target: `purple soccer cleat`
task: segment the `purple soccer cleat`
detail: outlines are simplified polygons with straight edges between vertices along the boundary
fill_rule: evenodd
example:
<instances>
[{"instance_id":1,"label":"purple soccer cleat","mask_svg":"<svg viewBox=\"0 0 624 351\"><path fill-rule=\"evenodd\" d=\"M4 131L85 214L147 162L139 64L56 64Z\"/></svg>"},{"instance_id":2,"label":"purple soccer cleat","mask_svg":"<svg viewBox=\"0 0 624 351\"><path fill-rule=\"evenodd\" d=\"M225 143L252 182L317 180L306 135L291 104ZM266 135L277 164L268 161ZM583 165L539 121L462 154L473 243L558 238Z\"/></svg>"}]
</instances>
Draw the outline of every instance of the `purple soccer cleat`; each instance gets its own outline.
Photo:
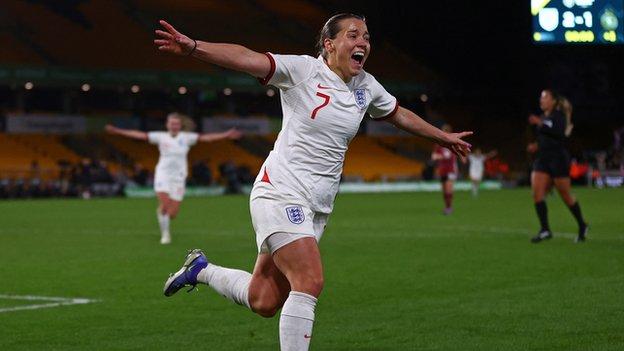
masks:
<instances>
[{"instance_id":1,"label":"purple soccer cleat","mask_svg":"<svg viewBox=\"0 0 624 351\"><path fill-rule=\"evenodd\" d=\"M163 291L165 296L171 296L186 286L191 286L191 289L187 291L189 292L194 289L197 284L197 276L201 270L207 266L209 262L203 252L199 249L192 249L187 255L183 267L175 273L171 274L165 283Z\"/></svg>"}]
</instances>

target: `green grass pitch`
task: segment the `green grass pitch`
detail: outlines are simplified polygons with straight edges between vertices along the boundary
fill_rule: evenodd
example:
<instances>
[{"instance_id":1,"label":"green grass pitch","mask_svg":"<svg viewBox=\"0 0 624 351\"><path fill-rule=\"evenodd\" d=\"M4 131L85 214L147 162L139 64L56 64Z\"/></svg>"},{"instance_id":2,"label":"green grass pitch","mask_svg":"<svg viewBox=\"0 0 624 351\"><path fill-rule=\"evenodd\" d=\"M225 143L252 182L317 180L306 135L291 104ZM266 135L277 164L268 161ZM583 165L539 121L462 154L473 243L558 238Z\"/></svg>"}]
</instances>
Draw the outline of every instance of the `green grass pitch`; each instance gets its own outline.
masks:
<instances>
[{"instance_id":1,"label":"green grass pitch","mask_svg":"<svg viewBox=\"0 0 624 351\"><path fill-rule=\"evenodd\" d=\"M624 190L575 189L591 228L587 244L573 244L576 223L556 195L547 200L555 239L541 244L529 244L529 239L538 229L529 189L484 192L475 200L467 192L456 194L454 215L443 217L440 193L340 195L321 244L326 285L318 304L312 350L624 350ZM278 350L278 318L263 319L213 293L207 286L188 294L183 291L168 299L162 295L162 285L169 272L177 271L188 248L202 247L215 264L251 270L256 252L246 196L185 199L179 218L172 224L173 245L161 247L155 217L155 199L0 201L0 295L26 295L97 299L96 303L0 313L0 350ZM0 299L0 310L39 302Z\"/></svg>"}]
</instances>

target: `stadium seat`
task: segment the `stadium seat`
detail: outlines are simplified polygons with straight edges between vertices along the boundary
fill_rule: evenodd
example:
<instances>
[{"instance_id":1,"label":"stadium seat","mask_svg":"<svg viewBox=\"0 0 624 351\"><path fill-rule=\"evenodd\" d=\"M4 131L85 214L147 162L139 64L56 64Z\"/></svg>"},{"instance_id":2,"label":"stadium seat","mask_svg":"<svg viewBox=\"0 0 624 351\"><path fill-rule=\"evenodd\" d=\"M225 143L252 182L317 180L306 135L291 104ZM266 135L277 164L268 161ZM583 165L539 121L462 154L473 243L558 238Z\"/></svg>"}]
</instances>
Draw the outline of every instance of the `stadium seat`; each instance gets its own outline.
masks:
<instances>
[{"instance_id":1,"label":"stadium seat","mask_svg":"<svg viewBox=\"0 0 624 351\"><path fill-rule=\"evenodd\" d=\"M39 147L36 148L20 139L23 136L9 135L0 133L0 144L4 146L0 150L0 176L11 178L30 178L32 163L36 161L40 170L40 177L43 179L50 179L55 177L58 173L58 159L56 158L59 149L54 148L49 152ZM64 152L63 155L68 156Z\"/></svg>"},{"instance_id":2,"label":"stadium seat","mask_svg":"<svg viewBox=\"0 0 624 351\"><path fill-rule=\"evenodd\" d=\"M377 181L381 180L419 178L424 166L421 162L403 157L380 145L379 140L375 137L359 135L351 143L345 159L344 172L344 177L359 178L366 181Z\"/></svg>"}]
</instances>

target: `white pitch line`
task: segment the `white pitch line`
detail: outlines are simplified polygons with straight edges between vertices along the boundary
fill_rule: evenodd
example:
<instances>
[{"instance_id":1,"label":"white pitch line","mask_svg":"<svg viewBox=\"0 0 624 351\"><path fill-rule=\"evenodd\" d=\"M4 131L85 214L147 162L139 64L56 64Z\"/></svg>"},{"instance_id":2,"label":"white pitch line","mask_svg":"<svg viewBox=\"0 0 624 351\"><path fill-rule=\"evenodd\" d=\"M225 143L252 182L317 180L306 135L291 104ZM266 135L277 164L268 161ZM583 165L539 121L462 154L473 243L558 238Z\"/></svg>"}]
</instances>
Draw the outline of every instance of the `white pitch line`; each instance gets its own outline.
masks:
<instances>
[{"instance_id":1,"label":"white pitch line","mask_svg":"<svg viewBox=\"0 0 624 351\"><path fill-rule=\"evenodd\" d=\"M0 313L24 310L32 310L64 306L77 305L97 302L99 301L94 299L78 298L48 297L44 296L21 295L6 295L0 294L0 299L35 301L50 301L51 303L29 305L10 307L4 308L0 308Z\"/></svg>"},{"instance_id":2,"label":"white pitch line","mask_svg":"<svg viewBox=\"0 0 624 351\"><path fill-rule=\"evenodd\" d=\"M72 298L56 297L37 296L29 295L8 295L0 294L0 299L4 299L25 300L31 300L52 301L65 301Z\"/></svg>"},{"instance_id":3,"label":"white pitch line","mask_svg":"<svg viewBox=\"0 0 624 351\"><path fill-rule=\"evenodd\" d=\"M530 235L535 233L526 229L497 227L491 226L487 227L473 226L455 226L443 225L442 228L449 230L453 230L469 232L485 232L495 234L507 234ZM554 232L555 237L556 236L573 239L577 237L577 234L566 232Z\"/></svg>"}]
</instances>

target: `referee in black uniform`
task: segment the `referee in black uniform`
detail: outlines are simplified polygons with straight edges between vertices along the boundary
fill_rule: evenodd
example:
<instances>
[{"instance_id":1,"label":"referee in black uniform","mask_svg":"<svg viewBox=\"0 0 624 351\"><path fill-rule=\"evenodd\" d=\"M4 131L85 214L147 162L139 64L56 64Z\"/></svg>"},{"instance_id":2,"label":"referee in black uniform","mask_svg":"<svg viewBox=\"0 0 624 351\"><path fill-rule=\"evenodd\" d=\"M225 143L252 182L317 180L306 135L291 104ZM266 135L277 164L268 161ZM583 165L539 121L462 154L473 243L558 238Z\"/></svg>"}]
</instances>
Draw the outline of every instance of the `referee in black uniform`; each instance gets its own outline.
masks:
<instances>
[{"instance_id":1,"label":"referee in black uniform","mask_svg":"<svg viewBox=\"0 0 624 351\"><path fill-rule=\"evenodd\" d=\"M540 108L543 112L541 116L531 115L528 122L536 128L537 136L537 142L529 144L528 151L536 153L531 179L534 201L541 228L537 235L530 239L534 244L553 237L548 222L547 207L544 199L547 192L553 184L577 221L579 228L578 235L575 242L585 242L588 226L583 219L579 203L571 193L571 184L569 175L570 163L570 156L565 147L565 141L571 132L571 118L572 108L567 99L557 94L550 89L541 91L540 102Z\"/></svg>"}]
</instances>

